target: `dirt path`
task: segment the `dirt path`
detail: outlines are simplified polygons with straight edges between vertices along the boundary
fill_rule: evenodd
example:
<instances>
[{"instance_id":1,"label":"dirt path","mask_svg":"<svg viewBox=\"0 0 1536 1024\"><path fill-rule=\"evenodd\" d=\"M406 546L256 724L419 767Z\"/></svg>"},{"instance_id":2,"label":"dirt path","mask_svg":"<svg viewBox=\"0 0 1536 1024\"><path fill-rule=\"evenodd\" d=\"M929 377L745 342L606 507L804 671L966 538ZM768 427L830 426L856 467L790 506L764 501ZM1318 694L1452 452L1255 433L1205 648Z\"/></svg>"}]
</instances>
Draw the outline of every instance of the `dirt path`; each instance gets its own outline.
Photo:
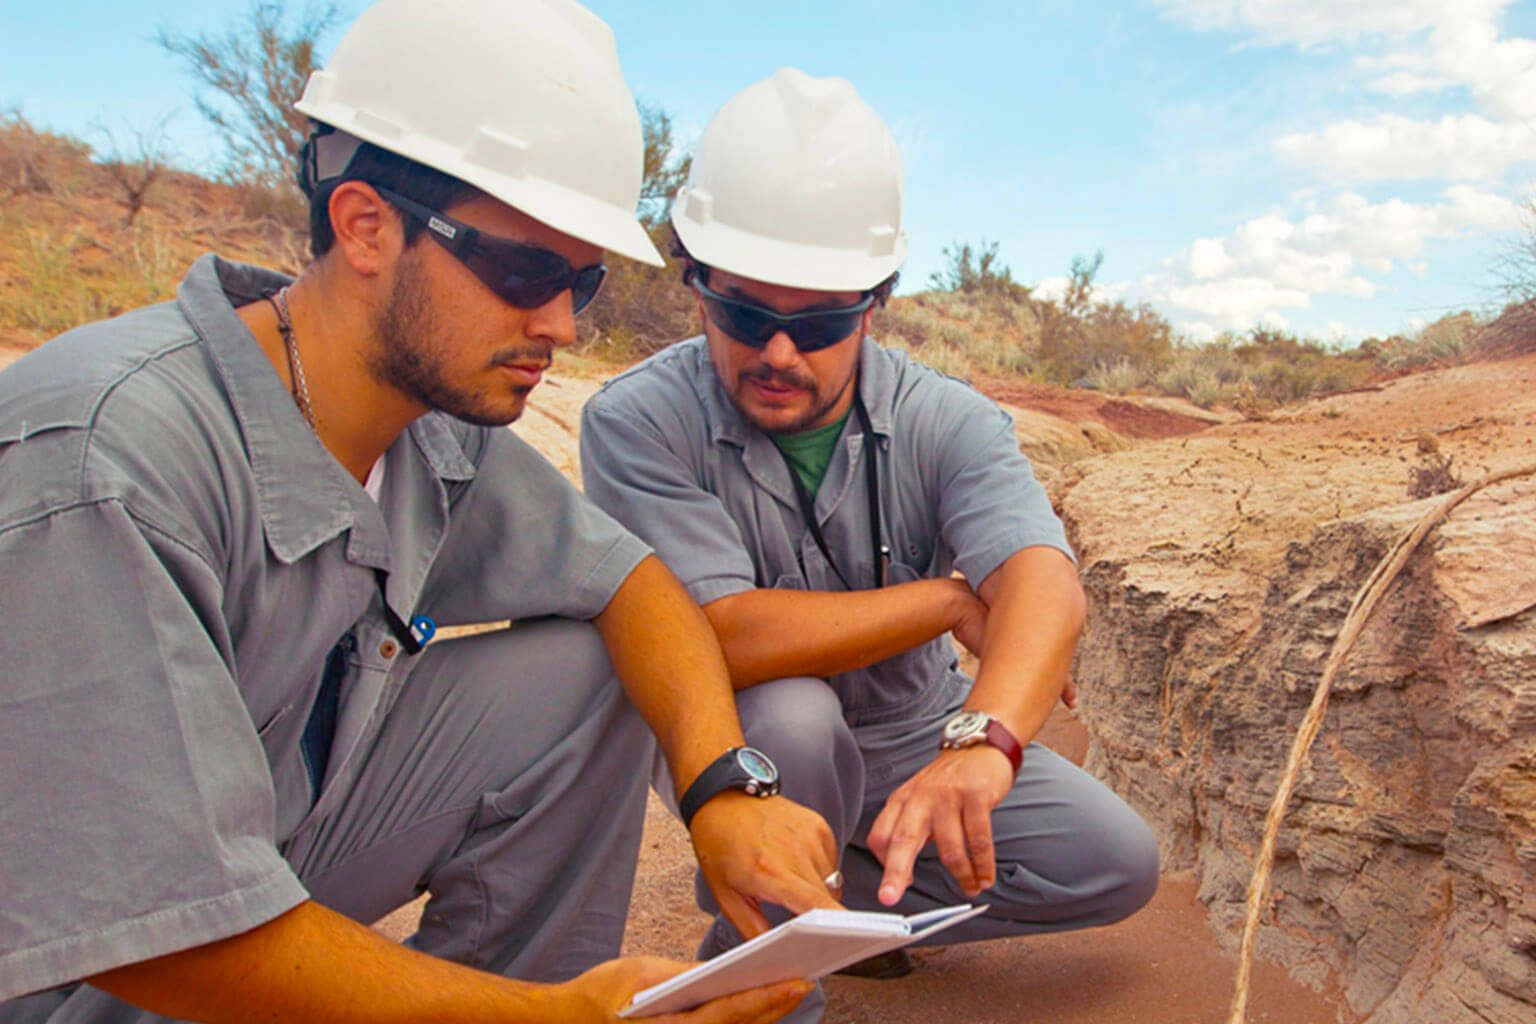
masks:
<instances>
[{"instance_id":1,"label":"dirt path","mask_svg":"<svg viewBox=\"0 0 1536 1024\"><path fill-rule=\"evenodd\" d=\"M1072 389L1039 383L1023 378L979 376L975 383L976 388L999 402L1056 416L1075 423L1095 421L1128 438L1141 439L1160 439L1197 433L1215 424L1231 420L1233 416L1213 413L1178 399L1120 398L1082 389Z\"/></svg>"}]
</instances>

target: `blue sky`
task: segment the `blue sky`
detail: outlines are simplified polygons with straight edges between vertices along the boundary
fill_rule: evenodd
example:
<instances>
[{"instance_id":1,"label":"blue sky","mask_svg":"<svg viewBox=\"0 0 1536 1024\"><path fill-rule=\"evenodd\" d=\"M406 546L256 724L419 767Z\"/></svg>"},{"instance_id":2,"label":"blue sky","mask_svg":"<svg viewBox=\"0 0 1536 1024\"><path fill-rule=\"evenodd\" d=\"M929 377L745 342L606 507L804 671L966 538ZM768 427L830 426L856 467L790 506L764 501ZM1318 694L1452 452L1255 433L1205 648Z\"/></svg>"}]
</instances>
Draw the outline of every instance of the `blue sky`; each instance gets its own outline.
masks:
<instances>
[{"instance_id":1,"label":"blue sky","mask_svg":"<svg viewBox=\"0 0 1536 1024\"><path fill-rule=\"evenodd\" d=\"M911 245L905 291L923 284L953 241L993 240L1018 279L1051 290L1074 256L1104 250L1103 295L1152 303L1193 338L1267 322L1321 337L1351 338L1406 330L1451 311L1495 302L1493 261L1520 229L1536 166L1536 3L1483 0L1172 0L933 4L885 0L753 3L590 0L616 32L626 74L637 97L670 111L684 140L694 139L714 110L736 91L785 64L850 78L897 133L906 169L906 223ZM158 25L189 33L220 29L241 16L249 0L164 0L153 5L62 0L47 5L0 0L0 106L17 106L37 124L90 137L93 121L127 132L171 114L170 140L186 162L209 164L214 150L193 104L191 79L152 40Z\"/></svg>"}]
</instances>

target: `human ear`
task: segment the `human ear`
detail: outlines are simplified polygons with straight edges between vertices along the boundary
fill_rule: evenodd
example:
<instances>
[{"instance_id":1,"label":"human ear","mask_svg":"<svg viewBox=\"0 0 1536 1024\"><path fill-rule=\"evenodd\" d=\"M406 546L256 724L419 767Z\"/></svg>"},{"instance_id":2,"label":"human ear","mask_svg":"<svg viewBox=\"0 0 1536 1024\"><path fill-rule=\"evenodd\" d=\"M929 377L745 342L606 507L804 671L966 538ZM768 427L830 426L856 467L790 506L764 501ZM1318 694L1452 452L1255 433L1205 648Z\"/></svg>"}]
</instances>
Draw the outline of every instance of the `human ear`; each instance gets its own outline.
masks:
<instances>
[{"instance_id":1,"label":"human ear","mask_svg":"<svg viewBox=\"0 0 1536 1024\"><path fill-rule=\"evenodd\" d=\"M366 182L351 180L338 185L331 194L327 207L335 238L335 245L351 268L362 277L378 276L403 250L403 228L399 214Z\"/></svg>"}]
</instances>

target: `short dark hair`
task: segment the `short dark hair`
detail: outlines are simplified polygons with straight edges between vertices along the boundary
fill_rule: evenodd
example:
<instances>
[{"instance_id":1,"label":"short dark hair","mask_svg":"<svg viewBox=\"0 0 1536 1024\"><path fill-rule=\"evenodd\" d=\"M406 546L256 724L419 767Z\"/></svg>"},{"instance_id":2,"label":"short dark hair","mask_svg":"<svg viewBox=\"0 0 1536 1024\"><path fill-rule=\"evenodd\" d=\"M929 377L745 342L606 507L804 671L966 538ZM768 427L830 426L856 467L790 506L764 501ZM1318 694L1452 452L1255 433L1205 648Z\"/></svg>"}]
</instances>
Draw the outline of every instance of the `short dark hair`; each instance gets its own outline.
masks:
<instances>
[{"instance_id":1,"label":"short dark hair","mask_svg":"<svg viewBox=\"0 0 1536 1024\"><path fill-rule=\"evenodd\" d=\"M670 255L680 260L682 267L682 281L686 287L697 277L707 286L709 266L697 260L689 251L673 227ZM868 289L864 290L866 294L874 294L877 306L885 307L899 279L899 272L893 272L890 276Z\"/></svg>"},{"instance_id":2,"label":"short dark hair","mask_svg":"<svg viewBox=\"0 0 1536 1024\"><path fill-rule=\"evenodd\" d=\"M336 188L345 181L361 181L396 192L433 209L442 211L480 195L479 190L461 180L402 156L365 142L360 145L342 173L315 185L309 195L310 250L316 260L324 255L333 247L335 236L328 209L329 201ZM424 227L415 218L403 216L405 244L412 245Z\"/></svg>"}]
</instances>

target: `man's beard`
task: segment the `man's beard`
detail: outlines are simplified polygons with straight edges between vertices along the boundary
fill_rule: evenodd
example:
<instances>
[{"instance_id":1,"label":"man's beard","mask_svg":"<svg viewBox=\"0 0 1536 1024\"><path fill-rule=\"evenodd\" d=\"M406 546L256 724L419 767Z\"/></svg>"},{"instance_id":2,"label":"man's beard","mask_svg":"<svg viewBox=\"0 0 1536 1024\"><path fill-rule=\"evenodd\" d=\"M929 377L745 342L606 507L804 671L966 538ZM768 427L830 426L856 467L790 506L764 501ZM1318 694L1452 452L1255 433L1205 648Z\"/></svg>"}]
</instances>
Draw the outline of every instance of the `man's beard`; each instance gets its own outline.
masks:
<instances>
[{"instance_id":1,"label":"man's beard","mask_svg":"<svg viewBox=\"0 0 1536 1024\"><path fill-rule=\"evenodd\" d=\"M445 376L444 369L449 360L451 341L446 341L424 284L415 254L409 251L400 262L388 302L378 318L375 331L379 344L368 365L377 380L429 407L480 426L505 426L521 414L521 406L512 411L499 407L487 388L473 389L456 385ZM530 344L497 351L488 362L487 369L503 362L539 360L548 365L551 350L545 345ZM532 387L508 388L508 393L520 393L525 400Z\"/></svg>"},{"instance_id":2,"label":"man's beard","mask_svg":"<svg viewBox=\"0 0 1536 1024\"><path fill-rule=\"evenodd\" d=\"M748 419L765 432L785 434L802 431L827 414L839 401L856 378L856 372L829 396L823 397L819 383L812 375L787 372L777 372L766 366L742 371L738 376L733 402ZM807 411L788 424L769 426L757 420L743 402L741 396L752 381L802 389L810 396Z\"/></svg>"}]
</instances>

